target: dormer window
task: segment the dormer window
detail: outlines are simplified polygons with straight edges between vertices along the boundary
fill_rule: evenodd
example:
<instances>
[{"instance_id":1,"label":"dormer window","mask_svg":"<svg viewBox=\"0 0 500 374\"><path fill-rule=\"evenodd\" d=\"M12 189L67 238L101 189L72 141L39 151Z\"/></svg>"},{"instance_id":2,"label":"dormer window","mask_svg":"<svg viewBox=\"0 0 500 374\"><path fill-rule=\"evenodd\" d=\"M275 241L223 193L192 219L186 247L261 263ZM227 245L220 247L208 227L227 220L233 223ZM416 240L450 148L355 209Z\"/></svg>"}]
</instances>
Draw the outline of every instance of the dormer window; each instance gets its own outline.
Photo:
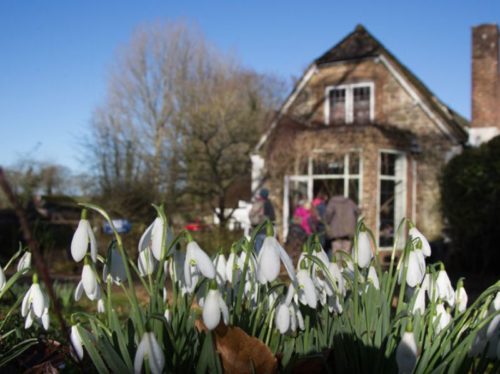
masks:
<instances>
[{"instance_id":1,"label":"dormer window","mask_svg":"<svg viewBox=\"0 0 500 374\"><path fill-rule=\"evenodd\" d=\"M350 123L360 124L373 121L374 113L374 83L359 83L347 85L333 86L326 87L325 113L325 125L336 124L352 124Z\"/></svg>"}]
</instances>

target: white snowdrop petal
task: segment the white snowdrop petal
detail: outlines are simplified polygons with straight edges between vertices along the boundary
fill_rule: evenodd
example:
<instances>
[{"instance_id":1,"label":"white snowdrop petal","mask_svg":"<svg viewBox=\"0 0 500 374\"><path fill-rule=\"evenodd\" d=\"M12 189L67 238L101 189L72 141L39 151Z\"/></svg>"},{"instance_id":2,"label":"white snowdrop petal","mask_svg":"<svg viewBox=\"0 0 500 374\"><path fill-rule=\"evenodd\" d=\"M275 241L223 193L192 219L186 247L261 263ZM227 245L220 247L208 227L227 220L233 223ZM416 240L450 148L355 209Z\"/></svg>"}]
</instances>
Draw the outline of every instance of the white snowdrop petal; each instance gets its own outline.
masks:
<instances>
[{"instance_id":1,"label":"white snowdrop petal","mask_svg":"<svg viewBox=\"0 0 500 374\"><path fill-rule=\"evenodd\" d=\"M157 217L153 223L153 225L151 233L151 249L153 254L156 259L156 260L160 261L162 252L162 238L164 226L164 224L163 220L159 217Z\"/></svg>"},{"instance_id":2,"label":"white snowdrop petal","mask_svg":"<svg viewBox=\"0 0 500 374\"><path fill-rule=\"evenodd\" d=\"M210 279L215 279L215 268L210 258L201 248L198 247L193 249L193 258L195 259L197 268L200 270L201 274Z\"/></svg>"},{"instance_id":3,"label":"white snowdrop petal","mask_svg":"<svg viewBox=\"0 0 500 374\"><path fill-rule=\"evenodd\" d=\"M220 310L222 314L224 324L227 325L229 324L229 313L228 308L225 302L220 294L218 294L218 297Z\"/></svg>"},{"instance_id":4,"label":"white snowdrop petal","mask_svg":"<svg viewBox=\"0 0 500 374\"><path fill-rule=\"evenodd\" d=\"M83 268L81 277L84 290L87 295L90 299L90 295L95 294L97 286L97 280L93 270L90 265L86 264Z\"/></svg>"},{"instance_id":5,"label":"white snowdrop petal","mask_svg":"<svg viewBox=\"0 0 500 374\"><path fill-rule=\"evenodd\" d=\"M30 307L30 302L31 286L26 293L23 299L21 307L21 313L22 317L26 317L27 313L28 314Z\"/></svg>"},{"instance_id":6,"label":"white snowdrop petal","mask_svg":"<svg viewBox=\"0 0 500 374\"><path fill-rule=\"evenodd\" d=\"M31 286L31 296L30 294L32 309L36 317L41 318L43 314L45 307L45 301L44 296L39 284L36 283Z\"/></svg>"},{"instance_id":7,"label":"white snowdrop petal","mask_svg":"<svg viewBox=\"0 0 500 374\"><path fill-rule=\"evenodd\" d=\"M5 285L6 281L6 278L3 270L1 266L0 267L0 291L2 290Z\"/></svg>"},{"instance_id":8,"label":"white snowdrop petal","mask_svg":"<svg viewBox=\"0 0 500 374\"><path fill-rule=\"evenodd\" d=\"M295 281L296 279L296 275L291 258L281 245L277 242L277 240L273 238L276 242L276 247L278 250L279 255L284 266L287 271L288 274L291 281Z\"/></svg>"},{"instance_id":9,"label":"white snowdrop petal","mask_svg":"<svg viewBox=\"0 0 500 374\"><path fill-rule=\"evenodd\" d=\"M149 352L147 352L148 360L151 370L152 374L161 374L165 365L165 359L164 354L157 340L152 332L146 333L149 344Z\"/></svg>"},{"instance_id":10,"label":"white snowdrop petal","mask_svg":"<svg viewBox=\"0 0 500 374\"><path fill-rule=\"evenodd\" d=\"M29 329L32 325L33 324L34 316L32 311L31 311L26 315L25 324L25 329Z\"/></svg>"},{"instance_id":11,"label":"white snowdrop petal","mask_svg":"<svg viewBox=\"0 0 500 374\"><path fill-rule=\"evenodd\" d=\"M258 277L262 284L274 281L278 277L280 270L280 257L278 252L276 248L268 241L266 245L266 240L272 237L266 237L263 244L260 252L258 256Z\"/></svg>"},{"instance_id":12,"label":"white snowdrop petal","mask_svg":"<svg viewBox=\"0 0 500 374\"><path fill-rule=\"evenodd\" d=\"M20 259L17 265L17 271L20 272L21 272L31 267L31 252L25 252L21 258Z\"/></svg>"},{"instance_id":13,"label":"white snowdrop petal","mask_svg":"<svg viewBox=\"0 0 500 374\"><path fill-rule=\"evenodd\" d=\"M425 257L429 257L431 254L431 249L430 245L428 241L425 237L417 228L413 227L409 230L409 236L413 239L419 238L421 245L421 249Z\"/></svg>"},{"instance_id":14,"label":"white snowdrop petal","mask_svg":"<svg viewBox=\"0 0 500 374\"><path fill-rule=\"evenodd\" d=\"M213 290L209 290L204 303L202 315L204 323L209 330L216 328L220 321L221 314L218 297L217 291Z\"/></svg>"},{"instance_id":15,"label":"white snowdrop petal","mask_svg":"<svg viewBox=\"0 0 500 374\"><path fill-rule=\"evenodd\" d=\"M367 277L372 283L374 287L374 288L378 290L380 288L379 283L379 281L377 273L374 267L372 266L370 266Z\"/></svg>"},{"instance_id":16,"label":"white snowdrop petal","mask_svg":"<svg viewBox=\"0 0 500 374\"><path fill-rule=\"evenodd\" d=\"M150 248L151 237L151 233L153 226L154 222L150 224L144 232L141 237L138 245L138 249L139 253L149 247Z\"/></svg>"},{"instance_id":17,"label":"white snowdrop petal","mask_svg":"<svg viewBox=\"0 0 500 374\"><path fill-rule=\"evenodd\" d=\"M84 282L80 281L77 286L75 290L75 294L74 297L75 301L79 301L81 298L83 291L83 283Z\"/></svg>"},{"instance_id":18,"label":"white snowdrop petal","mask_svg":"<svg viewBox=\"0 0 500 374\"><path fill-rule=\"evenodd\" d=\"M84 354L82 342L77 326L72 326L71 329L70 339L72 343L72 346L78 358L82 361Z\"/></svg>"},{"instance_id":19,"label":"white snowdrop petal","mask_svg":"<svg viewBox=\"0 0 500 374\"><path fill-rule=\"evenodd\" d=\"M396 359L399 373L404 374L408 374L412 373L415 367L417 359L417 347L415 339L413 332L405 332L396 350Z\"/></svg>"},{"instance_id":20,"label":"white snowdrop petal","mask_svg":"<svg viewBox=\"0 0 500 374\"><path fill-rule=\"evenodd\" d=\"M277 308L276 311L275 323L277 327L281 334L285 334L288 330L290 325L290 313L288 308L286 304L284 303L280 303Z\"/></svg>"},{"instance_id":21,"label":"white snowdrop petal","mask_svg":"<svg viewBox=\"0 0 500 374\"><path fill-rule=\"evenodd\" d=\"M156 265L156 261L149 248L145 249L139 253L138 262L138 268L139 272L142 277L152 274L154 272Z\"/></svg>"},{"instance_id":22,"label":"white snowdrop petal","mask_svg":"<svg viewBox=\"0 0 500 374\"><path fill-rule=\"evenodd\" d=\"M358 265L362 268L367 268L369 265L373 256L369 235L366 231L360 231L358 235L357 242L357 256L356 260Z\"/></svg>"},{"instance_id":23,"label":"white snowdrop petal","mask_svg":"<svg viewBox=\"0 0 500 374\"><path fill-rule=\"evenodd\" d=\"M144 334L137 348L137 349L134 360L134 371L136 374L140 374L141 372L145 354L147 353L148 346L148 342L145 338L146 334Z\"/></svg>"},{"instance_id":24,"label":"white snowdrop petal","mask_svg":"<svg viewBox=\"0 0 500 374\"><path fill-rule=\"evenodd\" d=\"M105 313L105 304L103 299L101 298L99 298L97 304L97 313Z\"/></svg>"},{"instance_id":25,"label":"white snowdrop petal","mask_svg":"<svg viewBox=\"0 0 500 374\"><path fill-rule=\"evenodd\" d=\"M50 321L50 317L48 312L48 308L46 308L45 307L44 312L41 318L42 326L43 326L45 330L47 330L49 329Z\"/></svg>"},{"instance_id":26,"label":"white snowdrop petal","mask_svg":"<svg viewBox=\"0 0 500 374\"><path fill-rule=\"evenodd\" d=\"M317 305L317 297L315 288L314 284L309 275L305 270L300 270L297 274L297 280L299 287L302 289L302 293L306 302L311 308L315 309Z\"/></svg>"},{"instance_id":27,"label":"white snowdrop petal","mask_svg":"<svg viewBox=\"0 0 500 374\"><path fill-rule=\"evenodd\" d=\"M89 244L89 240L88 227L90 225L87 220L81 219L79 222L77 229L74 234L72 239L71 246L71 254L73 258L76 262L80 262L84 257L86 253Z\"/></svg>"},{"instance_id":28,"label":"white snowdrop petal","mask_svg":"<svg viewBox=\"0 0 500 374\"><path fill-rule=\"evenodd\" d=\"M456 295L456 307L459 312L462 313L466 310L467 306L468 298L467 294L463 286L457 290Z\"/></svg>"},{"instance_id":29,"label":"white snowdrop petal","mask_svg":"<svg viewBox=\"0 0 500 374\"><path fill-rule=\"evenodd\" d=\"M226 265L226 275L227 279L231 284L233 281L233 273L236 260L236 254L233 252L232 251L229 255Z\"/></svg>"},{"instance_id":30,"label":"white snowdrop petal","mask_svg":"<svg viewBox=\"0 0 500 374\"><path fill-rule=\"evenodd\" d=\"M225 257L223 254L218 254L220 255L217 255L214 261L215 268L216 272L216 279L218 284L221 285L225 283L227 279L226 274L226 269L227 265Z\"/></svg>"},{"instance_id":31,"label":"white snowdrop petal","mask_svg":"<svg viewBox=\"0 0 500 374\"><path fill-rule=\"evenodd\" d=\"M88 239L90 244L90 254L91 258L94 263L97 261L97 250L98 252L97 245L97 241L96 241L94 233L91 226L87 220L88 225L87 226Z\"/></svg>"},{"instance_id":32,"label":"white snowdrop petal","mask_svg":"<svg viewBox=\"0 0 500 374\"><path fill-rule=\"evenodd\" d=\"M426 273L425 260L421 251L419 250L414 250L409 253L407 273L406 282L410 287L415 287L420 284L423 280Z\"/></svg>"},{"instance_id":33,"label":"white snowdrop petal","mask_svg":"<svg viewBox=\"0 0 500 374\"><path fill-rule=\"evenodd\" d=\"M413 311L414 315L418 311L423 315L425 311L425 289L421 288L418 288L416 292L415 302L413 307Z\"/></svg>"}]
</instances>

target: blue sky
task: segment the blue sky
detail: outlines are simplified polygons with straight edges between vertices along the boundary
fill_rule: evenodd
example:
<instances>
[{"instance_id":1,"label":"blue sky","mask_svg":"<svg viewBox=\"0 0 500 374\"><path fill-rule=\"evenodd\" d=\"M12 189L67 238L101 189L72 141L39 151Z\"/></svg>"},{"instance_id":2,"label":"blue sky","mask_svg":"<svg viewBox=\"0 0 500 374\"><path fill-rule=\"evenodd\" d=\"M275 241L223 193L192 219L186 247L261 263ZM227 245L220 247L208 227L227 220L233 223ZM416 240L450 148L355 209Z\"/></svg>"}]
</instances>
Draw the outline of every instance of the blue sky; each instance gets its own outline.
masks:
<instances>
[{"instance_id":1,"label":"blue sky","mask_svg":"<svg viewBox=\"0 0 500 374\"><path fill-rule=\"evenodd\" d=\"M210 41L223 50L235 52L244 64L260 72L276 73L286 79L299 75L309 63L337 42L361 23L423 81L439 98L466 117L470 116L470 35L472 26L482 23L500 23L500 1L375 1L216 1L150 1L110 1L54 1L34 0L30 1L2 0L0 7L0 165L9 166L22 156L66 165L76 171L82 170L79 144L87 129L92 111L104 98L108 73L116 55L117 49L126 44L134 30L141 25L164 20L184 19L196 23Z\"/></svg>"}]
</instances>

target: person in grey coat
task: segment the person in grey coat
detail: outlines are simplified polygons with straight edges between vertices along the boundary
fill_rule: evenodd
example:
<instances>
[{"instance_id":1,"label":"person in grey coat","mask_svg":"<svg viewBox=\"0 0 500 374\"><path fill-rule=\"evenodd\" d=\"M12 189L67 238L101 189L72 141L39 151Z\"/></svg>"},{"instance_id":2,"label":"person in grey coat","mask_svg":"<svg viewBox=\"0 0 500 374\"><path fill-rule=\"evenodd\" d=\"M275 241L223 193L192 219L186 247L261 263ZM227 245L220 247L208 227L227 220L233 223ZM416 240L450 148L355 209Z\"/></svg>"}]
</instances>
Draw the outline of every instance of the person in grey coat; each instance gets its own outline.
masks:
<instances>
[{"instance_id":1,"label":"person in grey coat","mask_svg":"<svg viewBox=\"0 0 500 374\"><path fill-rule=\"evenodd\" d=\"M325 213L326 230L328 238L332 240L332 244L331 249L334 255L340 249L350 254L352 243L352 239L355 233L355 228L360 211L358 207L353 200L343 196L332 196L328 202Z\"/></svg>"}]
</instances>

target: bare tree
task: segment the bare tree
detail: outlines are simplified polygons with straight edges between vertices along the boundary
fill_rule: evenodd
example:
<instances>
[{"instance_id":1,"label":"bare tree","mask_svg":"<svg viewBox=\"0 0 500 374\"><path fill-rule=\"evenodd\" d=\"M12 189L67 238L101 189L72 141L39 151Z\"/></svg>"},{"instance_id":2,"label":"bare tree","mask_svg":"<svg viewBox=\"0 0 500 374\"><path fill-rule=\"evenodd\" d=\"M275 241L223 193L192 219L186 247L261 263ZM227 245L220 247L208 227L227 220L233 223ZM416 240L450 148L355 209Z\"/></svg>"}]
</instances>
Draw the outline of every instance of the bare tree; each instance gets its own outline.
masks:
<instances>
[{"instance_id":1,"label":"bare tree","mask_svg":"<svg viewBox=\"0 0 500 374\"><path fill-rule=\"evenodd\" d=\"M184 23L168 23L142 29L135 34L131 42L122 52L113 68L106 101L95 111L91 125L91 134L86 144L88 159L97 178L100 190L104 197L141 193L141 200L166 202L168 207L176 208L179 196L191 196L217 213L223 225L232 213L227 211L227 191L240 178L249 172L249 151L256 142L264 115L269 113L277 82L244 69L234 58L221 53L207 43L200 32ZM117 205L124 206L123 199L118 199Z\"/></svg>"}]
</instances>

